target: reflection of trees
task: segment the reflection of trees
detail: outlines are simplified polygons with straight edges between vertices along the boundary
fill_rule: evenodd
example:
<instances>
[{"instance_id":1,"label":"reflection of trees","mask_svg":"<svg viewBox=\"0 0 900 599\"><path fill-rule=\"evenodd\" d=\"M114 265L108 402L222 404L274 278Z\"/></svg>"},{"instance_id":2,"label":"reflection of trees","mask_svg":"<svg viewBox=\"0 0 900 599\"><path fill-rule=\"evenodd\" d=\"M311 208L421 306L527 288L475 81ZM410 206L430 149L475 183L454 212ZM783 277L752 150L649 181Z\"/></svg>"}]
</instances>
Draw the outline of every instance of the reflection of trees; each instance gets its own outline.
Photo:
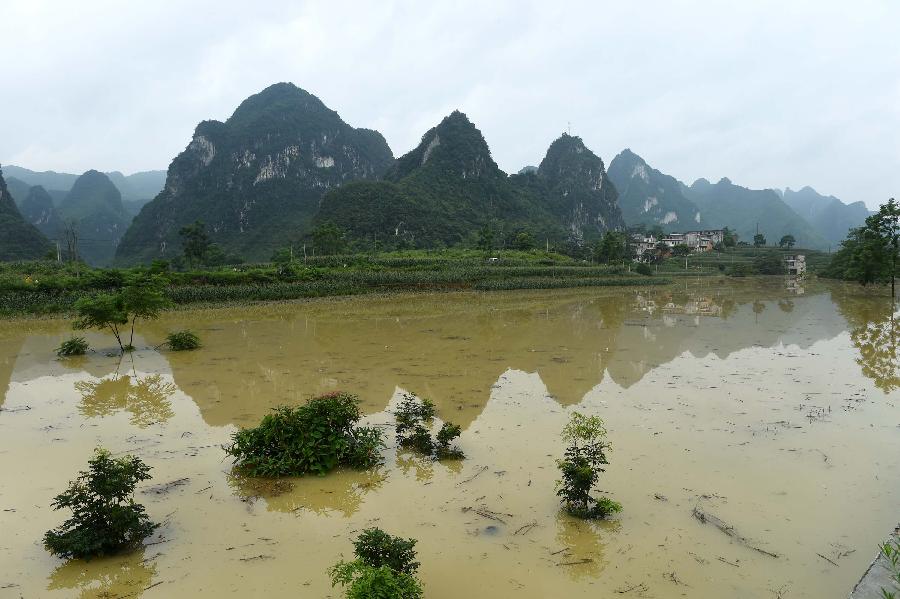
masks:
<instances>
[{"instance_id":1,"label":"reflection of trees","mask_svg":"<svg viewBox=\"0 0 900 599\"><path fill-rule=\"evenodd\" d=\"M250 502L260 498L266 501L268 509L280 512L295 512L301 510L308 510L318 514L326 514L337 511L345 516L353 515L361 506L366 493L379 488L387 477L378 468L363 471L347 470L339 470L322 477L310 476L301 478L283 479L263 479L246 477L233 473L228 476L228 483L237 495Z\"/></svg>"},{"instance_id":2,"label":"reflection of trees","mask_svg":"<svg viewBox=\"0 0 900 599\"><path fill-rule=\"evenodd\" d=\"M556 540L567 549L559 555L559 563L568 564L564 567L574 581L595 577L602 573L608 562L605 557L605 545L603 537L608 534L617 532L621 525L616 521L591 521L575 518L560 510L557 520L558 529Z\"/></svg>"},{"instance_id":3,"label":"reflection of trees","mask_svg":"<svg viewBox=\"0 0 900 599\"><path fill-rule=\"evenodd\" d=\"M778 305L779 309L783 312L788 313L792 312L794 308L794 302L788 299L783 300L779 300Z\"/></svg>"},{"instance_id":4,"label":"reflection of trees","mask_svg":"<svg viewBox=\"0 0 900 599\"><path fill-rule=\"evenodd\" d=\"M861 366L863 374L874 381L876 387L887 393L900 387L900 376L898 376L897 343L897 337L900 330L900 322L897 317L892 314L889 318L879 321L873 321L854 329L850 332L851 340L860 352L860 356L856 361Z\"/></svg>"},{"instance_id":5,"label":"reflection of trees","mask_svg":"<svg viewBox=\"0 0 900 599\"><path fill-rule=\"evenodd\" d=\"M169 399L176 389L174 384L164 381L159 373L141 378L128 375L114 375L97 380L76 382L75 387L83 397L78 410L87 417L106 416L124 410L132 414L131 423L142 428L158 422L165 421L172 417L173 413Z\"/></svg>"},{"instance_id":6,"label":"reflection of trees","mask_svg":"<svg viewBox=\"0 0 900 599\"><path fill-rule=\"evenodd\" d=\"M900 332L900 323L889 298L853 295L838 293L832 295L841 314L846 318L850 327L850 336L853 344L860 353L856 361L861 367L863 375L873 380L876 387L887 393L900 388L900 364L898 364L898 350L897 339Z\"/></svg>"},{"instance_id":7,"label":"reflection of trees","mask_svg":"<svg viewBox=\"0 0 900 599\"><path fill-rule=\"evenodd\" d=\"M106 599L116 597L138 596L150 585L156 569L152 562L146 563L143 560L144 551L139 551L125 556L97 559L86 562L79 560L66 561L50 575L47 590L73 589L79 591L79 599Z\"/></svg>"}]
</instances>

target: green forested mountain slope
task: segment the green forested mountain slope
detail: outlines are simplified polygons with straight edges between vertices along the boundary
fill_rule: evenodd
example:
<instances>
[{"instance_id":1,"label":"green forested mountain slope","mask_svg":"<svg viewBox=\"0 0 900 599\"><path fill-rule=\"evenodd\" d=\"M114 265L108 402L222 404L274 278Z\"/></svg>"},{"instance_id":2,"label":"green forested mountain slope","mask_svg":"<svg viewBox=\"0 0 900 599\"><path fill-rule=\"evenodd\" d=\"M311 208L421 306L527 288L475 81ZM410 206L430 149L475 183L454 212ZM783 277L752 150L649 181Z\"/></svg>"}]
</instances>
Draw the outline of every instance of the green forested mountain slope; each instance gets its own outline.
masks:
<instances>
[{"instance_id":1,"label":"green forested mountain slope","mask_svg":"<svg viewBox=\"0 0 900 599\"><path fill-rule=\"evenodd\" d=\"M608 181L602 161L585 147L579 138L565 135L553 143L541 165L510 177L497 166L481 133L462 112L454 111L426 133L417 147L397 160L381 182L349 185L331 192L324 197L317 223L331 222L347 230L351 239L382 239L386 245L429 247L462 243L474 244L488 232L495 244L517 230L529 230L536 240L575 241L596 237L605 230L621 228L622 222L613 185Z\"/></svg>"},{"instance_id":2,"label":"green forested mountain slope","mask_svg":"<svg viewBox=\"0 0 900 599\"><path fill-rule=\"evenodd\" d=\"M355 180L378 178L392 164L392 154L383 137L375 131L351 127L313 95L288 83L278 83L244 101L226 122L206 121L199 124L189 145L170 165L164 190L140 211L119 246L117 258L120 263L132 263L180 254L179 228L199 219L206 224L211 238L227 252L249 259L267 259L275 248L282 247L307 232L324 192Z\"/></svg>"},{"instance_id":3,"label":"green forested mountain slope","mask_svg":"<svg viewBox=\"0 0 900 599\"><path fill-rule=\"evenodd\" d=\"M660 225L666 230L679 231L698 228L703 226L702 216L697 206L684 195L681 184L678 180L651 167L639 156L629 149L625 149L614 158L609 167L609 176L615 185L619 195L619 202L625 222L630 226L641 225L649 226Z\"/></svg>"},{"instance_id":4,"label":"green forested mountain slope","mask_svg":"<svg viewBox=\"0 0 900 599\"><path fill-rule=\"evenodd\" d=\"M0 261L37 259L42 258L50 249L50 244L46 237L23 218L9 192L1 169L0 172Z\"/></svg>"}]
</instances>

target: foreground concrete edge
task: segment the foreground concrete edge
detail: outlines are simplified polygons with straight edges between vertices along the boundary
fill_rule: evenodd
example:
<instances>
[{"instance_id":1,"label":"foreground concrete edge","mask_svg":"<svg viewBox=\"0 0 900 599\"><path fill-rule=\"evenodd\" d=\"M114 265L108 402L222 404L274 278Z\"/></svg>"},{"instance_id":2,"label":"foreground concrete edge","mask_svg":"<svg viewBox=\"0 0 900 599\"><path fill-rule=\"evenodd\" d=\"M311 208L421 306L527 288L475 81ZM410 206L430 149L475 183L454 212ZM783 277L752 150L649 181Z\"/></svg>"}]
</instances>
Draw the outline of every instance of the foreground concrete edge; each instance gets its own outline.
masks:
<instances>
[{"instance_id":1,"label":"foreground concrete edge","mask_svg":"<svg viewBox=\"0 0 900 599\"><path fill-rule=\"evenodd\" d=\"M863 576L855 586L848 599L883 599L882 589L895 592L900 598L900 588L892 581L887 559L879 552ZM895 540L900 538L900 524L898 524L889 540Z\"/></svg>"}]
</instances>

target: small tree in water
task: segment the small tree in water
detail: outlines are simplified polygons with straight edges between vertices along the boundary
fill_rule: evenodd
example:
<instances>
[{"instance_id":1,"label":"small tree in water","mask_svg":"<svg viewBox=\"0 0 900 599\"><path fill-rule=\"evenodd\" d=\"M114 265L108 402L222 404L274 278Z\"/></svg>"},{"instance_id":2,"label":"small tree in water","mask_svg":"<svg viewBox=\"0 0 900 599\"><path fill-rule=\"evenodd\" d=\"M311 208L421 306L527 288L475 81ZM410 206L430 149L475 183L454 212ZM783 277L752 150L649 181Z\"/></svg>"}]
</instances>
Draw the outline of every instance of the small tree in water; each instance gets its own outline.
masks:
<instances>
[{"instance_id":1,"label":"small tree in water","mask_svg":"<svg viewBox=\"0 0 900 599\"><path fill-rule=\"evenodd\" d=\"M156 319L161 311L172 303L164 294L165 279L158 275L137 275L128 279L125 286L115 293L107 293L79 299L74 306L79 317L74 324L75 329L108 329L113 333L122 352L134 350L133 339L135 323L139 319ZM126 332L125 328L130 322L130 335L126 344L123 339Z\"/></svg>"},{"instance_id":2,"label":"small tree in water","mask_svg":"<svg viewBox=\"0 0 900 599\"><path fill-rule=\"evenodd\" d=\"M394 537L377 528L371 528L363 531L354 543L356 559L350 562L340 561L329 570L333 586L340 585L347 588L345 596L349 599L420 599L424 596L421 584L415 575L420 562L415 561L416 553L414 549L417 540Z\"/></svg>"},{"instance_id":3,"label":"small tree in water","mask_svg":"<svg viewBox=\"0 0 900 599\"><path fill-rule=\"evenodd\" d=\"M74 514L58 528L48 531L44 537L45 546L49 551L62 557L86 558L108 555L137 546L159 526L150 521L143 506L134 502L133 495L137 483L150 479L149 468L139 458L132 456L113 458L105 449L97 449L94 456L89 462L89 470L80 472L78 478L70 483L67 490L55 497L52 505L54 509L70 508Z\"/></svg>"},{"instance_id":4,"label":"small tree in water","mask_svg":"<svg viewBox=\"0 0 900 599\"><path fill-rule=\"evenodd\" d=\"M434 418L435 412L434 404L428 399L419 399L411 394L405 394L395 414L396 424L395 430L397 443L400 447L409 448L436 459L461 459L465 457L464 453L457 447L450 444L461 435L461 427L446 421L433 439L426 425Z\"/></svg>"},{"instance_id":5,"label":"small tree in water","mask_svg":"<svg viewBox=\"0 0 900 599\"><path fill-rule=\"evenodd\" d=\"M563 430L561 437L568 445L565 452L565 458L556 462L563 478L557 483L558 489L557 494L560 498L567 512L576 517L588 519L598 518L602 519L622 510L621 504L604 497L597 499L591 496L591 492L608 462L606 452L611 446L605 440L607 431L601 418L595 416L587 417L580 413L575 412Z\"/></svg>"}]
</instances>

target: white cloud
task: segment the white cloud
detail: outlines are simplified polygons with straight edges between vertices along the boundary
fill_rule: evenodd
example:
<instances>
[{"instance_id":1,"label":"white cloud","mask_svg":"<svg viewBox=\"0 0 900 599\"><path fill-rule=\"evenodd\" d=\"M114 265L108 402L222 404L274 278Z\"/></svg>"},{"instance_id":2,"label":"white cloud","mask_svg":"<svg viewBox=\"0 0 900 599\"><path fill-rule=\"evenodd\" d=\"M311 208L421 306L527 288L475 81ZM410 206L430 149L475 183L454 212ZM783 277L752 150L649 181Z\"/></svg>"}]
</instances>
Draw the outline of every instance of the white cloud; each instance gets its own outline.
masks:
<instances>
[{"instance_id":1,"label":"white cloud","mask_svg":"<svg viewBox=\"0 0 900 599\"><path fill-rule=\"evenodd\" d=\"M571 123L574 132L607 161L627 145L656 167L689 182L701 176L714 180L724 176L749 187L811 186L849 201L864 200L872 207L900 190L900 49L895 30L900 18L900 3L884 0L847 2L813 0L734 2L688 0L529 2L514 1L433 3L392 0L377 2L317 1L252 3L223 1L131 3L5 0L0 28L4 73L0 104L0 160L36 169L80 171L90 168L129 171L164 167L186 145L195 125L204 118L226 119L243 98L277 81L291 81L317 95L353 125L380 129L397 155L411 149L430 126L455 107L467 112L486 137L500 166L508 171L539 162L550 142Z\"/></svg>"}]
</instances>

